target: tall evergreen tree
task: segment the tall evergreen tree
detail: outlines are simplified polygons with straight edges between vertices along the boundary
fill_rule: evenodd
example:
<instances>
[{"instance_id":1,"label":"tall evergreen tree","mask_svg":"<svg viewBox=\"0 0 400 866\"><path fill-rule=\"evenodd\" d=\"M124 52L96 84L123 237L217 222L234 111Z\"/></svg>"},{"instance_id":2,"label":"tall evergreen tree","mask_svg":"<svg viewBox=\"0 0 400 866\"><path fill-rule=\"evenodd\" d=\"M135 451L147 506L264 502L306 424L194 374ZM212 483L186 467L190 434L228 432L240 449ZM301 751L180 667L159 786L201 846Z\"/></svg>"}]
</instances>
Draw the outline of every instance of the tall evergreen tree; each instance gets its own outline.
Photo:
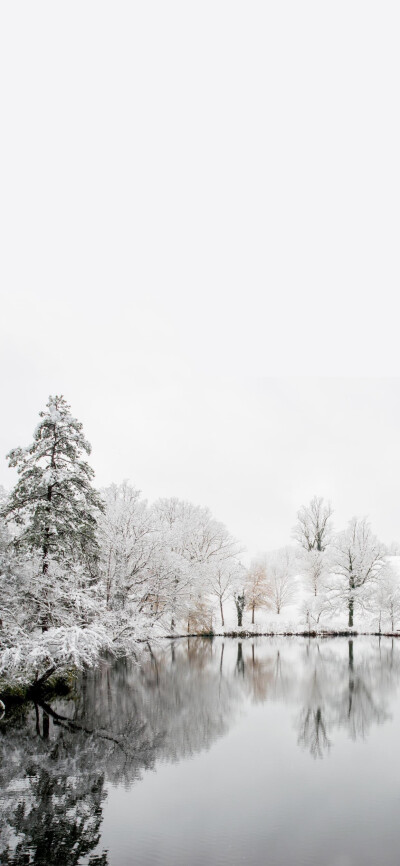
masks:
<instances>
[{"instance_id":1,"label":"tall evergreen tree","mask_svg":"<svg viewBox=\"0 0 400 866\"><path fill-rule=\"evenodd\" d=\"M83 456L90 454L91 448L82 431L82 424L71 416L69 405L62 396L49 397L45 411L40 412L40 421L36 428L32 444L26 448L16 448L7 455L9 466L17 468L19 479L2 510L7 521L12 522L19 528L14 542L19 550L39 553L44 588L51 563L56 563L67 568L80 564L89 565L90 571L97 559L96 518L102 507L100 497L92 485L93 471ZM42 620L42 627L48 624Z\"/></svg>"}]
</instances>

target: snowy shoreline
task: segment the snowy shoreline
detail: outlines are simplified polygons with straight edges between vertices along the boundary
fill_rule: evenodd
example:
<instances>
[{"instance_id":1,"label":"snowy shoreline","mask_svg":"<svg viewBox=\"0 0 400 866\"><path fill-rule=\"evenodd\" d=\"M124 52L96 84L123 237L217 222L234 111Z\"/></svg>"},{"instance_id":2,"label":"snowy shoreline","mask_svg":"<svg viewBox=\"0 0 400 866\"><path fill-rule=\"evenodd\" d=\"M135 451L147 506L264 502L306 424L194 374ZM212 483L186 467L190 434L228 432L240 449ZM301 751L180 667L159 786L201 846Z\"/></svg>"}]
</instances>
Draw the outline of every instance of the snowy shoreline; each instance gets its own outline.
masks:
<instances>
[{"instance_id":1,"label":"snowy shoreline","mask_svg":"<svg viewBox=\"0 0 400 866\"><path fill-rule=\"evenodd\" d=\"M236 638L245 639L259 637L290 637L294 636L305 637L349 637L366 636L400 638L400 631L390 632L392 631L348 630L344 629L340 630L331 629L307 630L260 631L251 631L244 629L242 630L233 630L224 632L206 633L198 633L165 635L160 639L169 640L178 640L192 638L214 639L215 638ZM151 637L142 641L151 641Z\"/></svg>"}]
</instances>

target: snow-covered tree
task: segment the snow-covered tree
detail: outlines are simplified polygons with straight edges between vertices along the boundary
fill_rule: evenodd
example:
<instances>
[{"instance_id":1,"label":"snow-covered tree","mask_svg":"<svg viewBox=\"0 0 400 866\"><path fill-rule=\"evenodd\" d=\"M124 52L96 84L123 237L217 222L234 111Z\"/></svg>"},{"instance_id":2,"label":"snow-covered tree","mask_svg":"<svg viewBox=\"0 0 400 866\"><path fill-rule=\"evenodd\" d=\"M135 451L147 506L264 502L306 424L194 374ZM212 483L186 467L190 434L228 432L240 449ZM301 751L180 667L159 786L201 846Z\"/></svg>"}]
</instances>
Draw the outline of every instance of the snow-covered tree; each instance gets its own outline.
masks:
<instances>
[{"instance_id":1,"label":"snow-covered tree","mask_svg":"<svg viewBox=\"0 0 400 866\"><path fill-rule=\"evenodd\" d=\"M239 548L237 542L230 534L225 526L214 518L209 509L175 498L158 500L154 507L163 526L168 527L171 533L170 539L173 549L189 562L204 563L226 560L237 555Z\"/></svg>"},{"instance_id":2,"label":"snow-covered tree","mask_svg":"<svg viewBox=\"0 0 400 866\"><path fill-rule=\"evenodd\" d=\"M329 559L326 551L320 551L314 548L308 551L302 549L299 558L299 564L306 586L312 593L316 597L323 589L329 567Z\"/></svg>"},{"instance_id":3,"label":"snow-covered tree","mask_svg":"<svg viewBox=\"0 0 400 866\"><path fill-rule=\"evenodd\" d=\"M217 594L218 584L217 574L219 569L231 570L231 576L238 565L236 558L241 549L223 524L216 520L208 509L173 498L160 500L154 504L154 511L161 540L160 555L155 570L164 577L159 582L160 594L157 601L170 621L173 631L179 620L186 625L185 630L190 631L190 621L196 614L201 599ZM221 575L221 590L224 581Z\"/></svg>"},{"instance_id":4,"label":"snow-covered tree","mask_svg":"<svg viewBox=\"0 0 400 866\"><path fill-rule=\"evenodd\" d=\"M314 496L309 505L301 507L297 514L297 522L293 530L293 538L307 551L315 550L320 552L326 550L331 538L331 517L333 512L330 503L326 503L322 497Z\"/></svg>"},{"instance_id":5,"label":"snow-covered tree","mask_svg":"<svg viewBox=\"0 0 400 866\"><path fill-rule=\"evenodd\" d=\"M371 606L374 616L374 620L378 627L380 633L383 627L389 629L393 632L397 629L400 623L400 589L399 578L397 574L390 564L384 564L380 578L373 589L371 601Z\"/></svg>"},{"instance_id":6,"label":"snow-covered tree","mask_svg":"<svg viewBox=\"0 0 400 866\"><path fill-rule=\"evenodd\" d=\"M339 600L344 600L348 609L348 624L351 628L354 623L354 610L356 604L362 606L370 589L384 573L385 559L385 552L384 547L373 533L367 520L354 517L349 523L348 528L336 536L332 552L332 570L339 580L339 584L337 592Z\"/></svg>"},{"instance_id":7,"label":"snow-covered tree","mask_svg":"<svg viewBox=\"0 0 400 866\"><path fill-rule=\"evenodd\" d=\"M300 607L300 612L304 625L308 631L312 631L317 628L322 618L331 614L332 610L329 594L323 591L314 596L314 594L306 596Z\"/></svg>"},{"instance_id":8,"label":"snow-covered tree","mask_svg":"<svg viewBox=\"0 0 400 866\"><path fill-rule=\"evenodd\" d=\"M154 516L146 501L141 498L140 491L131 486L126 480L121 485L113 485L101 491L104 504L104 513L100 516L98 524L98 536L101 559L101 575L108 608L124 608L130 603L134 603L138 609L148 596L154 555L159 543L159 538L155 525Z\"/></svg>"},{"instance_id":9,"label":"snow-covered tree","mask_svg":"<svg viewBox=\"0 0 400 866\"><path fill-rule=\"evenodd\" d=\"M244 589L247 609L251 611L251 623L254 624L254 618L256 609L262 608L266 608L270 606L270 587L267 575L267 565L264 557L253 561L247 571L244 585Z\"/></svg>"},{"instance_id":10,"label":"snow-covered tree","mask_svg":"<svg viewBox=\"0 0 400 866\"><path fill-rule=\"evenodd\" d=\"M8 456L9 465L17 468L19 479L3 505L1 515L9 527L12 543L8 545L8 573L0 574L0 596L2 627L0 639L0 677L6 670L8 679L17 682L41 681L58 667L79 666L95 659L101 647L110 644L101 620L101 599L98 593L98 546L95 533L97 517L103 508L98 495L92 485L93 471L84 458L90 451L90 446L83 435L81 423L74 419L64 397L49 398L46 410L41 413L32 444L26 448L15 448Z\"/></svg>"},{"instance_id":11,"label":"snow-covered tree","mask_svg":"<svg viewBox=\"0 0 400 866\"><path fill-rule=\"evenodd\" d=\"M96 537L96 521L102 507L99 495L92 485L94 472L82 455L91 453L91 446L83 435L82 424L71 415L70 407L62 396L50 397L45 410L39 413L41 419L35 430L32 444L25 448L14 448L7 456L10 467L17 467L19 479L3 508L3 513L7 521L13 522L19 529L14 542L18 548L40 553L43 576L47 573L51 563L56 562L65 565L83 560L90 565L98 556L98 547Z\"/></svg>"},{"instance_id":12,"label":"snow-covered tree","mask_svg":"<svg viewBox=\"0 0 400 866\"><path fill-rule=\"evenodd\" d=\"M0 484L0 575L4 574L8 569L10 560L10 543L11 539L9 529L7 525L3 511L6 501L6 493L3 487Z\"/></svg>"},{"instance_id":13,"label":"snow-covered tree","mask_svg":"<svg viewBox=\"0 0 400 866\"><path fill-rule=\"evenodd\" d=\"M208 571L206 582L206 590L212 599L216 599L218 604L222 627L225 627L224 609L223 605L229 598L233 598L236 589L243 584L244 568L238 559L231 557L213 562Z\"/></svg>"},{"instance_id":14,"label":"snow-covered tree","mask_svg":"<svg viewBox=\"0 0 400 866\"><path fill-rule=\"evenodd\" d=\"M271 606L277 614L281 613L283 607L289 604L294 600L295 592L295 585L294 578L296 563L294 553L291 547L284 547L267 555L266 559L268 591Z\"/></svg>"}]
</instances>

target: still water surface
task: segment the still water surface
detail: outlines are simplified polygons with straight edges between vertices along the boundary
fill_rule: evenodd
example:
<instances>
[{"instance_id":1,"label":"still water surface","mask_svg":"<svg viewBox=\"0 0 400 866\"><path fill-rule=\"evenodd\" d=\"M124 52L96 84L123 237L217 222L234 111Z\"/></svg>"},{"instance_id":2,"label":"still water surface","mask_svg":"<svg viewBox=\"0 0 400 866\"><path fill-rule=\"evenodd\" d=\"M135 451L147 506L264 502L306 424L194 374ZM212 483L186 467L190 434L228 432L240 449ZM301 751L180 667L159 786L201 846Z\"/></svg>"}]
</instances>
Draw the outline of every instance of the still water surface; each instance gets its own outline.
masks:
<instances>
[{"instance_id":1,"label":"still water surface","mask_svg":"<svg viewBox=\"0 0 400 866\"><path fill-rule=\"evenodd\" d=\"M400 857L400 642L357 637L353 640L277 638L242 641L189 639L146 646L140 659L105 662L99 670L81 676L70 696L40 705L29 704L7 713L1 722L0 863L4 866L34 864L50 866L212 866L373 866L397 863Z\"/></svg>"}]
</instances>

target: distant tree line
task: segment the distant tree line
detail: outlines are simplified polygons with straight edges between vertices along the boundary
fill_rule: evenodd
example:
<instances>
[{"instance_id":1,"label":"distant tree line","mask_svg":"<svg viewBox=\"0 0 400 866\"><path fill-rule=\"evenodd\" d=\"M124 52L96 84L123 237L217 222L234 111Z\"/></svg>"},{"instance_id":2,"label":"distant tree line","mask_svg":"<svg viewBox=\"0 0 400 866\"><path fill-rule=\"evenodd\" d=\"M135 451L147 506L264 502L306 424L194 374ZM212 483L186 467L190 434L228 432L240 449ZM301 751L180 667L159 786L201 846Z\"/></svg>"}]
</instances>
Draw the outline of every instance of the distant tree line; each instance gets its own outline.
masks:
<instances>
[{"instance_id":1,"label":"distant tree line","mask_svg":"<svg viewBox=\"0 0 400 866\"><path fill-rule=\"evenodd\" d=\"M303 601L300 613L309 630L346 612L348 628L355 626L355 612L366 614L372 626L380 632L384 624L389 631L396 631L400 618L399 577L393 569L385 547L372 532L370 525L366 518L353 517L345 530L334 533L332 523L332 506L321 497L314 497L309 504L298 511L296 524L292 533L298 548L286 548L276 553L260 556L252 562L247 572L245 587L247 602L254 623L254 614L257 608L272 608L278 614L299 595L299 584L303 591Z\"/></svg>"}]
</instances>

